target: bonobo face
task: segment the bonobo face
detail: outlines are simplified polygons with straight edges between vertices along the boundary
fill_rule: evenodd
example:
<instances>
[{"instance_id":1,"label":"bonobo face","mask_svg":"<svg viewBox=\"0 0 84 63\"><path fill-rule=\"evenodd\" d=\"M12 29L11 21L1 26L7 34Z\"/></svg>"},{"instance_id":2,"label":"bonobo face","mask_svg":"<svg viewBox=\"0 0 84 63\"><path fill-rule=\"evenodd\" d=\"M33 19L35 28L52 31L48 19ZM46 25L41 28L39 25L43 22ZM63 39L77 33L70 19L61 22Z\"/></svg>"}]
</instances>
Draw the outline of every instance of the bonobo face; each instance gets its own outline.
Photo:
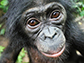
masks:
<instances>
[{"instance_id":1,"label":"bonobo face","mask_svg":"<svg viewBox=\"0 0 84 63\"><path fill-rule=\"evenodd\" d=\"M37 48L44 56L49 57L59 57L63 52L65 48L65 44L66 40L64 34L64 29L65 31L64 27L66 19L66 12L63 6L59 3L55 2L50 2L52 3L45 4L30 8L23 13L22 18L24 18L25 23L24 26L24 30L25 28L27 35L28 33L28 37L32 37L30 38L34 40L31 41L35 43L34 44Z\"/></svg>"}]
</instances>

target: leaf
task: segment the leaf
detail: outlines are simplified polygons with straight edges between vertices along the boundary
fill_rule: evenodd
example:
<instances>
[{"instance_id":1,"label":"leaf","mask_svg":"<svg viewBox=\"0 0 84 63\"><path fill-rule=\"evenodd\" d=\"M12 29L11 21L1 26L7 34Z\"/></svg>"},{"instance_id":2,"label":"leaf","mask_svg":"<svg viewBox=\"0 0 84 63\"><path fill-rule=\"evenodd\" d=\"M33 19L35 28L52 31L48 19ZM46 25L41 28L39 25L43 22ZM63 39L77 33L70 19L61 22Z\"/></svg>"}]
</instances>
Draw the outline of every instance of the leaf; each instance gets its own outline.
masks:
<instances>
[{"instance_id":1,"label":"leaf","mask_svg":"<svg viewBox=\"0 0 84 63\"><path fill-rule=\"evenodd\" d=\"M2 0L1 3L1 5L6 6L8 3L8 1L6 0Z\"/></svg>"},{"instance_id":2,"label":"leaf","mask_svg":"<svg viewBox=\"0 0 84 63\"><path fill-rule=\"evenodd\" d=\"M17 63L22 63L23 58L25 55L26 51L23 49L25 48L23 48L20 53L16 62Z\"/></svg>"},{"instance_id":3,"label":"leaf","mask_svg":"<svg viewBox=\"0 0 84 63\"><path fill-rule=\"evenodd\" d=\"M4 52L3 51L5 48L6 47L0 46L0 52Z\"/></svg>"},{"instance_id":4,"label":"leaf","mask_svg":"<svg viewBox=\"0 0 84 63\"><path fill-rule=\"evenodd\" d=\"M0 29L2 27L1 23L0 25Z\"/></svg>"},{"instance_id":5,"label":"leaf","mask_svg":"<svg viewBox=\"0 0 84 63\"><path fill-rule=\"evenodd\" d=\"M3 28L2 30L1 28L0 35L4 35L5 33L5 29Z\"/></svg>"},{"instance_id":6,"label":"leaf","mask_svg":"<svg viewBox=\"0 0 84 63\"><path fill-rule=\"evenodd\" d=\"M0 56L1 58L1 54L5 48L6 47L0 46Z\"/></svg>"},{"instance_id":7,"label":"leaf","mask_svg":"<svg viewBox=\"0 0 84 63\"><path fill-rule=\"evenodd\" d=\"M78 2L78 3L76 4L80 6L84 4L82 2Z\"/></svg>"},{"instance_id":8,"label":"leaf","mask_svg":"<svg viewBox=\"0 0 84 63\"><path fill-rule=\"evenodd\" d=\"M84 16L84 10L80 12L80 16Z\"/></svg>"}]
</instances>

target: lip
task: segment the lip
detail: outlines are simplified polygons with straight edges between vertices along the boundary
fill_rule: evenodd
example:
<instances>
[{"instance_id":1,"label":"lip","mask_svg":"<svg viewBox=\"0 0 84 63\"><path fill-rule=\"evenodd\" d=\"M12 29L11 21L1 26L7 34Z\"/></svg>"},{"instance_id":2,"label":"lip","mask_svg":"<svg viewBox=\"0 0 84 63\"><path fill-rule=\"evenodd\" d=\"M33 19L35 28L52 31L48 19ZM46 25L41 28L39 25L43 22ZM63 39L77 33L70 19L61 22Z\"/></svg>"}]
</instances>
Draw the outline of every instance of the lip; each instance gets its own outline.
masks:
<instances>
[{"instance_id":1,"label":"lip","mask_svg":"<svg viewBox=\"0 0 84 63\"><path fill-rule=\"evenodd\" d=\"M49 57L55 58L60 56L63 52L65 48L65 46L61 49L62 50L57 53L51 54L47 54L43 52L41 52L44 56Z\"/></svg>"}]
</instances>

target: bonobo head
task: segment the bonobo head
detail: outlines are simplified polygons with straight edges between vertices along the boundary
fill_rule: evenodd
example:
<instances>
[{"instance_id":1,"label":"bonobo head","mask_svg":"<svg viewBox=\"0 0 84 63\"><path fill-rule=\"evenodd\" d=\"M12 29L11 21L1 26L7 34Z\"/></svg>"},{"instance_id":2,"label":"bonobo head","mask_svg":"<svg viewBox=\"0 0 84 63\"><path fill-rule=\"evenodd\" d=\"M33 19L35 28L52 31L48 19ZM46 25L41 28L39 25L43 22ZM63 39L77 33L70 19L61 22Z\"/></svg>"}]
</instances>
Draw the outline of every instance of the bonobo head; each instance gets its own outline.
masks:
<instances>
[{"instance_id":1,"label":"bonobo head","mask_svg":"<svg viewBox=\"0 0 84 63\"><path fill-rule=\"evenodd\" d=\"M65 44L66 40L64 34L65 29L64 27L66 19L66 13L65 9L61 4L57 2L53 2L54 1L52 0L52 2L48 2L49 3L42 2L45 0L42 0L38 3L39 0L34 1L36 2L31 2L33 3L29 6L32 8L29 8L23 13L22 18L24 18L25 23L24 24L24 29L27 31L25 32L28 36L28 38L29 36L31 40L32 39L31 45L32 43L33 42L35 46L41 53L43 55L47 57L52 57L50 58L58 57L62 54L65 48ZM34 4L36 5L33 5Z\"/></svg>"}]
</instances>

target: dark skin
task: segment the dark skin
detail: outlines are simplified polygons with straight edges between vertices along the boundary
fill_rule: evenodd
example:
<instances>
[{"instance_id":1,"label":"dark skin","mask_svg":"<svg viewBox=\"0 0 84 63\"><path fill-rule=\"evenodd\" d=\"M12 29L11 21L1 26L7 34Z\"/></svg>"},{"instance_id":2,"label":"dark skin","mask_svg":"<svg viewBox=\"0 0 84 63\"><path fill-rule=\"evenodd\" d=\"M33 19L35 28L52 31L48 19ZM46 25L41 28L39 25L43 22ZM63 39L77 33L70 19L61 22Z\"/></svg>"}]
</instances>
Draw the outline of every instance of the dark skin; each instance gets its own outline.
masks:
<instances>
[{"instance_id":1,"label":"dark skin","mask_svg":"<svg viewBox=\"0 0 84 63\"><path fill-rule=\"evenodd\" d=\"M82 47L84 47L82 44L84 44L83 42L84 40L84 33L80 30L82 30L74 20L75 19L73 15L72 17L72 10L70 6L68 6L72 3L68 3L68 0L65 2L66 1L56 0L57 1L53 0L20 0L9 0L10 7L9 8L8 12L6 14L7 19L6 26L7 24L7 29L6 31L8 35L10 41L0 60L0 63L15 63L18 55L22 48L25 47L26 47L30 61L28 62L33 63L84 63L84 61L79 58L81 58L83 59L83 51L84 49ZM80 51L82 55L82 56L79 56L76 54L76 50ZM78 38L80 35L81 37L78 41ZM79 43L80 43L80 45L76 44ZM81 48L83 49L81 51L80 47Z\"/></svg>"}]
</instances>

